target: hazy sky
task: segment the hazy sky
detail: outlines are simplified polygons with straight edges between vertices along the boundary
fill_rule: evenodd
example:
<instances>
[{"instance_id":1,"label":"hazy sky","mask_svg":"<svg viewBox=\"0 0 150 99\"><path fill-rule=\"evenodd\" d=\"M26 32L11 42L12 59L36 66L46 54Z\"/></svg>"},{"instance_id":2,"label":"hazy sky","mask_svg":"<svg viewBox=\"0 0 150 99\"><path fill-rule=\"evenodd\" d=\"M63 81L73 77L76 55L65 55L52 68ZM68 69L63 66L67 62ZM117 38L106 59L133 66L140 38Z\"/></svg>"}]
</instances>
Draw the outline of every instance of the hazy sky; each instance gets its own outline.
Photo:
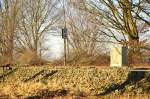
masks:
<instances>
[{"instance_id":1,"label":"hazy sky","mask_svg":"<svg viewBox=\"0 0 150 99\"><path fill-rule=\"evenodd\" d=\"M63 38L62 40L61 36L51 36L50 39L51 37L50 44L50 49L49 54L52 56L50 58L56 59L61 57L63 54L63 44L64 46L63 42Z\"/></svg>"}]
</instances>

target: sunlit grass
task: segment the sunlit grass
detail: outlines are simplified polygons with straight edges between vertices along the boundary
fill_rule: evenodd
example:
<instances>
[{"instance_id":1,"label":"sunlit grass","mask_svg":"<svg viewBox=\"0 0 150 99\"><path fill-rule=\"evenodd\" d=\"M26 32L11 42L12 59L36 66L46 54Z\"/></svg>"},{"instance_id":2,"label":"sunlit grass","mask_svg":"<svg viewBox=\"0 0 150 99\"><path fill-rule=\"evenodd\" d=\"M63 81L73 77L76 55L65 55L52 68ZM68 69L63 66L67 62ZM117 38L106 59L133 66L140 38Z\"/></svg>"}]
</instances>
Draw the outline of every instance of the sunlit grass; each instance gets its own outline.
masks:
<instances>
[{"instance_id":1,"label":"sunlit grass","mask_svg":"<svg viewBox=\"0 0 150 99\"><path fill-rule=\"evenodd\" d=\"M98 95L102 93L108 88L112 86L112 84L116 84L120 85L127 80L128 76L128 68L106 68L86 67L19 67L17 70L10 74L6 76L5 77L5 81L0 83L0 96L5 95L13 98L18 97L22 97L35 96L39 95L39 90L41 94L41 92L48 93L49 97L51 94L52 96L62 94L61 90L66 90L67 95L66 98L67 99L67 97L75 96L79 96L86 97L85 99L89 98L90 99L96 98L105 99L106 96L107 98L108 99L113 99L110 97L118 97L122 96L122 99L127 96L129 97L138 95L142 95L148 93L148 88L150 88L150 84L148 78L140 80L140 81L135 84L132 83L126 86L125 87L124 89L120 90L116 90L111 92L107 95L101 96ZM149 74L147 74L147 77L149 77ZM16 68L15 66L14 69ZM125 96L123 95L126 94ZM148 96L147 94L146 97Z\"/></svg>"}]
</instances>

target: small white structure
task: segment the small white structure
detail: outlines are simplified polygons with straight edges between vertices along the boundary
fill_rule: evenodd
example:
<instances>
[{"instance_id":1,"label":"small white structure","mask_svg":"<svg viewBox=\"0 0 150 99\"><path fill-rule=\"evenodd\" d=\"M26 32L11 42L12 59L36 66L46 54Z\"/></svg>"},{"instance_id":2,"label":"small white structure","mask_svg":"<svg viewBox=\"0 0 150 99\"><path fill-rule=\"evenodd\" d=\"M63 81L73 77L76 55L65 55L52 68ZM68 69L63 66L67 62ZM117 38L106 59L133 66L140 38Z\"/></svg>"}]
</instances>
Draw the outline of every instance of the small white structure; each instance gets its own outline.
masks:
<instances>
[{"instance_id":1,"label":"small white structure","mask_svg":"<svg viewBox=\"0 0 150 99\"><path fill-rule=\"evenodd\" d=\"M111 60L110 64L111 62L110 66L114 67L115 65L116 67L127 66L128 65L127 56L127 47L121 46L123 45L119 45L117 46L112 48L110 53L111 55L111 59L109 60Z\"/></svg>"}]
</instances>

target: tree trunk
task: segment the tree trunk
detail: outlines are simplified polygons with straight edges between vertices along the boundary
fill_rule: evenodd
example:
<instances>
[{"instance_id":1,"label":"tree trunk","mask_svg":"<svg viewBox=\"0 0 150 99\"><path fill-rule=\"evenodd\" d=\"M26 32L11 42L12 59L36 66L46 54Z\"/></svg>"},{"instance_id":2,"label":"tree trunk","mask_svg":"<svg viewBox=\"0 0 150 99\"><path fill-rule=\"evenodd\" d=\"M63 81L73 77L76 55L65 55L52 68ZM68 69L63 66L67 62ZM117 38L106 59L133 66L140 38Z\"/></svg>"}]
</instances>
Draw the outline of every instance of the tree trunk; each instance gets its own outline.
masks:
<instances>
[{"instance_id":1,"label":"tree trunk","mask_svg":"<svg viewBox=\"0 0 150 99\"><path fill-rule=\"evenodd\" d=\"M129 51L128 55L129 59L128 57L129 61L130 66L132 64L137 64L141 63L141 59L140 55L141 57L140 51L139 38L140 37L135 38L131 37L129 37Z\"/></svg>"}]
</instances>

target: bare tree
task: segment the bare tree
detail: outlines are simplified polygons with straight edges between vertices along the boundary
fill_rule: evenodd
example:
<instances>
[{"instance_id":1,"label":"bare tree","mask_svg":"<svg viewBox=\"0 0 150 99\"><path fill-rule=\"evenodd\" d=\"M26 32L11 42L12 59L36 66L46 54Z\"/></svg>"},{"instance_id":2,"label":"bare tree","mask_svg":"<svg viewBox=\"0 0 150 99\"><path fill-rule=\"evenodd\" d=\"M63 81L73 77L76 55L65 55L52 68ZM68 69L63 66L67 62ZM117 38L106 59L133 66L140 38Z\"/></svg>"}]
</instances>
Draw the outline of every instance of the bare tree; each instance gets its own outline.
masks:
<instances>
[{"instance_id":1,"label":"bare tree","mask_svg":"<svg viewBox=\"0 0 150 99\"><path fill-rule=\"evenodd\" d=\"M88 20L86 16L84 15L79 15L81 16L77 15L79 16L74 17L76 16L70 16L69 19L68 23L69 27L68 25L69 29L69 36L71 41L70 41L73 48L72 50L77 51L79 55L80 54L82 53L83 54L84 52L90 55L93 55L96 47L96 43L94 39L88 37L92 35L93 36L97 37L97 33L98 34L96 30L98 30L95 28L97 28L93 23L93 25L89 23L88 23L87 19ZM96 29L93 29L94 28Z\"/></svg>"},{"instance_id":2,"label":"bare tree","mask_svg":"<svg viewBox=\"0 0 150 99\"><path fill-rule=\"evenodd\" d=\"M0 32L1 30L0 35L0 54L3 58L1 60L5 59L5 62L10 63L13 61L13 56L14 40L14 36L16 32L17 23L18 21L17 22L18 12L20 7L19 0L5 0L3 3L5 7L2 8L0 14Z\"/></svg>"},{"instance_id":3,"label":"bare tree","mask_svg":"<svg viewBox=\"0 0 150 99\"><path fill-rule=\"evenodd\" d=\"M51 28L54 26L59 19L59 14L58 16L59 10L57 8L57 0L24 0L26 1L22 2L22 8L21 13L20 15L21 19L18 25L18 28L16 38L16 50L19 52L21 52L25 50L29 50L33 51L38 55L43 48L42 44L45 42L43 42L47 33L50 33Z\"/></svg>"},{"instance_id":4,"label":"bare tree","mask_svg":"<svg viewBox=\"0 0 150 99\"><path fill-rule=\"evenodd\" d=\"M116 0L118 1L110 0L89 0L89 2L83 5L85 5L85 6L81 8L89 12L94 15L95 15L95 18L93 18L96 24L99 24L100 28L100 33L109 37L113 38L120 43L127 46L131 46L130 47L129 55L138 57L140 52L139 48L140 42L140 37L139 35L149 29L144 27L147 27L149 24L149 13L147 9L148 9L149 2L142 0L140 0L136 2L132 0ZM141 24L140 25L141 29L139 31L139 23L143 23ZM131 57L131 59L134 59L135 57ZM148 5L143 5L143 4L147 4ZM143 17L141 16L144 15Z\"/></svg>"},{"instance_id":5,"label":"bare tree","mask_svg":"<svg viewBox=\"0 0 150 99\"><path fill-rule=\"evenodd\" d=\"M92 58L95 62L95 57L100 56L100 54L102 54L102 46L100 49L100 47L105 43L99 42L103 40L103 41L107 39L103 37L105 36L99 35L99 26L91 21L91 20L94 16L91 14L84 11L79 10L77 7L78 7L76 3L79 3L77 2L70 1L68 5L68 7L66 13L67 15L66 22L68 30L68 39L70 46L70 57L71 61L77 62L76 63L76 64L81 63L79 62L83 60L87 63L92 61ZM103 46L104 49L106 47L104 46ZM91 63L94 64L96 63Z\"/></svg>"}]
</instances>

